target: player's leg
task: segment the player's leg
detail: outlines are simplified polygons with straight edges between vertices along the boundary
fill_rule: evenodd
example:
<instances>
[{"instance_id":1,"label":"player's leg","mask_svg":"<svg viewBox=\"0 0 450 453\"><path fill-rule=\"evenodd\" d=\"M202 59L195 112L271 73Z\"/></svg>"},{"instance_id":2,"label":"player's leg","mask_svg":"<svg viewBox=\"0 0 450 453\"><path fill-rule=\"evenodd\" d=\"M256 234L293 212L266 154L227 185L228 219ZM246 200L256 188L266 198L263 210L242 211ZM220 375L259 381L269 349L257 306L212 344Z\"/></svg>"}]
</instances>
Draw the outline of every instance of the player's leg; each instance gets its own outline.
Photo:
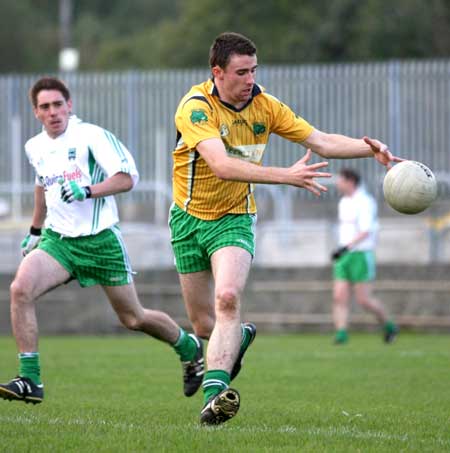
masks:
<instances>
[{"instance_id":1,"label":"player's leg","mask_svg":"<svg viewBox=\"0 0 450 453\"><path fill-rule=\"evenodd\" d=\"M205 406L202 411L201 416L202 423L215 424L225 421L235 415L239 407L239 395L236 390L227 388L231 381L231 373L238 357L241 344L241 329L240 314L241 296L245 286L251 263L252 255L245 249L233 246L229 246L220 249L212 254L211 261L215 283L215 304L216 322L209 341L207 356L208 371L205 375L203 385L205 400Z\"/></svg>"},{"instance_id":2,"label":"player's leg","mask_svg":"<svg viewBox=\"0 0 450 453\"><path fill-rule=\"evenodd\" d=\"M200 338L208 339L213 328L215 320L214 307L213 284L211 272L209 270L196 272L179 274L179 278L181 286L183 298L188 316L193 327L195 334L188 334L192 338L197 339L200 347L194 356L186 356L182 358L184 387L185 395L190 396L196 392L203 379L205 365L203 355L203 347ZM182 345L180 345L180 352L182 352Z\"/></svg>"},{"instance_id":3,"label":"player's leg","mask_svg":"<svg viewBox=\"0 0 450 453\"><path fill-rule=\"evenodd\" d=\"M112 306L123 325L129 329L143 332L172 346L180 357L183 368L184 392L186 396L191 396L197 391L201 384L204 372L203 353L203 347L201 342L196 336L187 334L170 316L161 311L144 308L139 301L134 284L131 283L127 285L115 286L102 286Z\"/></svg>"},{"instance_id":4,"label":"player's leg","mask_svg":"<svg viewBox=\"0 0 450 453\"><path fill-rule=\"evenodd\" d=\"M215 323L214 296L214 283L211 271L202 271L198 272L185 274L179 274L183 297L190 322L193 326L195 334L204 339L209 339ZM241 345L239 353L231 372L231 380L235 379L240 371L242 359L247 349L254 339L256 335L256 329L255 325L249 322L241 323Z\"/></svg>"},{"instance_id":5,"label":"player's leg","mask_svg":"<svg viewBox=\"0 0 450 453\"><path fill-rule=\"evenodd\" d=\"M70 275L64 267L55 259L42 250L37 249L33 251L22 260L15 277L10 287L11 303L11 318L13 331L19 352L24 352L32 350L37 350L38 344L38 329L36 315L36 299L50 290L66 282L70 279Z\"/></svg>"},{"instance_id":6,"label":"player's leg","mask_svg":"<svg viewBox=\"0 0 450 453\"><path fill-rule=\"evenodd\" d=\"M373 287L371 282L360 282L354 284L354 291L356 302L361 306L375 315L379 323L383 325L384 336L384 340L388 343L392 342L395 338L398 332L398 328L394 322L388 318L385 308L380 300L373 296Z\"/></svg>"},{"instance_id":7,"label":"player's leg","mask_svg":"<svg viewBox=\"0 0 450 453\"><path fill-rule=\"evenodd\" d=\"M382 304L378 299L373 296L372 291L372 282L361 282L354 284L354 291L356 302L365 309L369 311L374 314L379 322L383 323L387 321L387 317L386 312Z\"/></svg>"},{"instance_id":8,"label":"player's leg","mask_svg":"<svg viewBox=\"0 0 450 453\"><path fill-rule=\"evenodd\" d=\"M349 282L345 280L334 280L333 285L333 306L332 313L335 330L335 344L342 344L348 342L348 330L349 308L349 303L351 292L351 286Z\"/></svg>"},{"instance_id":9,"label":"player's leg","mask_svg":"<svg viewBox=\"0 0 450 453\"><path fill-rule=\"evenodd\" d=\"M335 344L345 344L348 340L348 333L349 307L351 292L351 273L353 257L353 253L346 253L336 260L333 267L333 275L334 279L333 284L333 307L332 312L335 331L335 336L334 340Z\"/></svg>"},{"instance_id":10,"label":"player's leg","mask_svg":"<svg viewBox=\"0 0 450 453\"><path fill-rule=\"evenodd\" d=\"M43 398L43 388L40 375L40 364L38 348L38 326L36 316L36 300L42 295L70 279L70 274L58 261L44 251L36 249L24 258L19 267L15 277L10 287L11 303L11 319L13 332L19 353L19 372L17 378L6 384L0 384L0 397L7 399L21 400L26 402L39 403Z\"/></svg>"},{"instance_id":11,"label":"player's leg","mask_svg":"<svg viewBox=\"0 0 450 453\"><path fill-rule=\"evenodd\" d=\"M216 251L211 258L212 265L215 282L215 305L216 321L209 343L207 359L209 365L230 372L236 360L241 340L240 310L241 296L245 286L251 263L251 254L241 247L226 247Z\"/></svg>"},{"instance_id":12,"label":"player's leg","mask_svg":"<svg viewBox=\"0 0 450 453\"><path fill-rule=\"evenodd\" d=\"M214 281L210 270L188 273L180 273L179 277L183 298L188 316L196 335L204 339L209 339L215 323L214 296Z\"/></svg>"},{"instance_id":13,"label":"player's leg","mask_svg":"<svg viewBox=\"0 0 450 453\"><path fill-rule=\"evenodd\" d=\"M137 295L134 283L118 286L102 286L109 300L119 319L124 326L130 330L141 331L153 337L162 341L173 345L177 340L179 333L179 328L169 315L161 311L148 309L143 307L140 302Z\"/></svg>"},{"instance_id":14,"label":"player's leg","mask_svg":"<svg viewBox=\"0 0 450 453\"><path fill-rule=\"evenodd\" d=\"M188 335L184 330L180 328L170 316L161 311L145 309L141 304L138 298L132 277L132 272L128 254L119 228L114 226L94 236L83 238L77 238L73 245L72 250L76 258L75 273L77 278L82 286L88 286L99 283L104 289L112 306L123 324L129 329L142 331L155 338L159 339L172 345L183 363L185 386L184 391L187 396L194 394L201 384L203 369L203 353L201 341L193 335ZM195 370L186 377L186 368L190 371Z\"/></svg>"},{"instance_id":15,"label":"player's leg","mask_svg":"<svg viewBox=\"0 0 450 453\"><path fill-rule=\"evenodd\" d=\"M207 228L213 222L206 222L187 213L174 204L170 210L169 225L171 232L171 241L175 258L175 263L179 276L184 301L188 316L198 337L208 338L213 328L215 316L214 311L213 285L210 262L207 252L201 242L202 229ZM204 368L204 360L200 348L196 355L190 358L182 359L184 370L185 394L192 381L196 383L199 378L203 378ZM198 339L201 347L201 340L190 333L190 337Z\"/></svg>"},{"instance_id":16,"label":"player's leg","mask_svg":"<svg viewBox=\"0 0 450 453\"><path fill-rule=\"evenodd\" d=\"M376 269L375 256L372 251L363 251L355 253L352 279L353 278L355 297L358 304L374 314L383 326L384 334L384 340L389 343L393 341L398 333L398 329L394 322L388 319L384 306L378 299L373 296L372 291L372 284L376 275Z\"/></svg>"},{"instance_id":17,"label":"player's leg","mask_svg":"<svg viewBox=\"0 0 450 453\"><path fill-rule=\"evenodd\" d=\"M185 349L185 356L181 357L183 368L184 391L186 396L190 396L196 392L203 379L205 365L203 355L203 347L200 338L208 339L215 323L214 307L213 286L212 275L210 270L189 273L180 273L179 277L183 298L188 316L195 333L187 336L197 340L200 346L195 355L186 355L186 352L190 353L182 343L178 352L182 353Z\"/></svg>"}]
</instances>

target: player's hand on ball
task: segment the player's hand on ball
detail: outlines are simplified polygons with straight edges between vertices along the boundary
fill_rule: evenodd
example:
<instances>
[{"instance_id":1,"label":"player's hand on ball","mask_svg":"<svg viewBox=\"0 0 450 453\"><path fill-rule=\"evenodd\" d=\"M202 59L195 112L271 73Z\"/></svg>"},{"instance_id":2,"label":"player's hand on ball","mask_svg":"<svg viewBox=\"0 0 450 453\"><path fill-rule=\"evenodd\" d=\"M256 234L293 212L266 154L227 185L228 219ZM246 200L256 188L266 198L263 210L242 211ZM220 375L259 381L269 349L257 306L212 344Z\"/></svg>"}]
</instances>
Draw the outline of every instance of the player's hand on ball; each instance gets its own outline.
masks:
<instances>
[{"instance_id":1,"label":"player's hand on ball","mask_svg":"<svg viewBox=\"0 0 450 453\"><path fill-rule=\"evenodd\" d=\"M387 145L383 143L378 140L370 138L366 136L362 138L371 148L374 154L374 158L381 164L385 166L389 169L392 167L392 162L402 162L404 159L397 157L392 155Z\"/></svg>"},{"instance_id":2,"label":"player's hand on ball","mask_svg":"<svg viewBox=\"0 0 450 453\"><path fill-rule=\"evenodd\" d=\"M349 251L349 248L346 246L341 246L332 253L331 256L332 260L336 260Z\"/></svg>"},{"instance_id":3,"label":"player's hand on ball","mask_svg":"<svg viewBox=\"0 0 450 453\"><path fill-rule=\"evenodd\" d=\"M90 196L90 190L86 187L79 186L75 181L67 181L67 180L62 183L61 188L61 198L64 202L68 203L72 203L74 201L83 201Z\"/></svg>"},{"instance_id":4,"label":"player's hand on ball","mask_svg":"<svg viewBox=\"0 0 450 453\"><path fill-rule=\"evenodd\" d=\"M21 248L22 256L25 256L33 250L38 244L41 239L41 235L40 234L38 235L29 233L23 240L21 243Z\"/></svg>"}]
</instances>

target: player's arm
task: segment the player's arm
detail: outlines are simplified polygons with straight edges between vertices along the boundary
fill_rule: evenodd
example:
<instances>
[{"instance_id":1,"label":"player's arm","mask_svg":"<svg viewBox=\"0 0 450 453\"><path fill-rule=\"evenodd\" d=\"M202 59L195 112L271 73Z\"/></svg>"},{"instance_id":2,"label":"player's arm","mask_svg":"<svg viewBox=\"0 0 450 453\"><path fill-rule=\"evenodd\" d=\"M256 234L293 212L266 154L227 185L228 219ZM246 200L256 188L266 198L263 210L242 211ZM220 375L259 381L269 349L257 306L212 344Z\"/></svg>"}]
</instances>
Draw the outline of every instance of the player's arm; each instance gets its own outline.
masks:
<instances>
[{"instance_id":1,"label":"player's arm","mask_svg":"<svg viewBox=\"0 0 450 453\"><path fill-rule=\"evenodd\" d=\"M44 187L39 185L35 185L34 196L34 206L31 225L29 232L21 243L21 251L23 256L25 256L33 250L38 244L41 238L41 231L45 221L47 210L45 199Z\"/></svg>"},{"instance_id":2,"label":"player's arm","mask_svg":"<svg viewBox=\"0 0 450 453\"><path fill-rule=\"evenodd\" d=\"M379 163L389 168L392 166L392 162L401 162L403 159L392 155L387 145L378 140L367 137L360 139L352 138L344 135L327 133L314 129L307 139L302 142L303 145L324 158L339 158L337 159L374 157Z\"/></svg>"},{"instance_id":3,"label":"player's arm","mask_svg":"<svg viewBox=\"0 0 450 453\"><path fill-rule=\"evenodd\" d=\"M346 253L354 248L357 244L365 239L369 236L370 232L368 231L363 231L356 234L349 243L343 246L338 247L337 249L332 252L331 257L334 261L335 260L339 258Z\"/></svg>"},{"instance_id":4,"label":"player's arm","mask_svg":"<svg viewBox=\"0 0 450 453\"><path fill-rule=\"evenodd\" d=\"M35 185L34 194L34 206L31 226L37 229L41 229L44 224L47 212L47 209L45 199L45 194L44 187L39 185Z\"/></svg>"},{"instance_id":5,"label":"player's arm","mask_svg":"<svg viewBox=\"0 0 450 453\"><path fill-rule=\"evenodd\" d=\"M117 172L117 173L96 184L87 186L80 186L74 181L66 181L61 184L61 197L64 202L71 203L74 201L83 201L88 198L99 198L124 192L130 191L134 186L133 176L128 173L122 172Z\"/></svg>"},{"instance_id":6,"label":"player's arm","mask_svg":"<svg viewBox=\"0 0 450 453\"><path fill-rule=\"evenodd\" d=\"M370 204L365 205L359 210L358 217L358 221L357 221L359 230L351 240L346 244L342 246L335 250L332 254L332 259L337 259L345 253L353 249L356 245L370 236L373 231L376 215L376 207L372 203L368 203Z\"/></svg>"},{"instance_id":7,"label":"player's arm","mask_svg":"<svg viewBox=\"0 0 450 453\"><path fill-rule=\"evenodd\" d=\"M349 249L351 249L354 247L360 242L367 238L369 236L370 232L368 231L362 231L357 233L347 245L348 250Z\"/></svg>"},{"instance_id":8,"label":"player's arm","mask_svg":"<svg viewBox=\"0 0 450 453\"><path fill-rule=\"evenodd\" d=\"M304 157L288 168L276 167L263 167L243 160L228 156L223 143L219 138L209 138L198 143L196 148L216 176L221 179L226 180L255 183L276 184L287 184L303 188L317 195L322 192L326 192L327 188L315 181L315 178L327 177L331 177L330 173L319 172L318 170L328 165L328 161L309 165L307 163L312 154L309 150Z\"/></svg>"},{"instance_id":9,"label":"player's arm","mask_svg":"<svg viewBox=\"0 0 450 453\"><path fill-rule=\"evenodd\" d=\"M133 188L134 184L132 176L128 173L123 172L119 172L106 179L102 182L94 185L89 186L90 188L92 198L99 198L120 193L129 191Z\"/></svg>"}]
</instances>

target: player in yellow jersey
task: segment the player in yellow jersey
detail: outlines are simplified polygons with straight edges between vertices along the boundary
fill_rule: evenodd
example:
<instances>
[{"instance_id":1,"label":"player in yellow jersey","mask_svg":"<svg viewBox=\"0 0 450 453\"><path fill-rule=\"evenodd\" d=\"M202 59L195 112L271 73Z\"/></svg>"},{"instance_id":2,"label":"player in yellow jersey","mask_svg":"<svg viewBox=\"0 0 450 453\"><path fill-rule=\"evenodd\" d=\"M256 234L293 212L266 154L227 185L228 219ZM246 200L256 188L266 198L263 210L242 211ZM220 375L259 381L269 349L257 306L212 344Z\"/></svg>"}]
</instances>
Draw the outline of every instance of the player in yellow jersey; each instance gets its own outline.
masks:
<instances>
[{"instance_id":1,"label":"player in yellow jersey","mask_svg":"<svg viewBox=\"0 0 450 453\"><path fill-rule=\"evenodd\" d=\"M318 171L327 166L327 161L308 165L312 151L325 158L350 158L373 157L382 164L388 166L399 158L393 157L386 145L375 139L355 139L341 135L321 132L296 114L291 109L255 83L257 63L256 48L252 41L238 33L223 33L216 38L210 49L211 79L192 88L180 102L175 117L178 138L174 153L173 188L174 200L169 219L176 265L188 314L197 335L209 340L206 363L208 370L203 378L204 406L199 417L202 424L219 424L235 416L240 406L240 393L228 386L239 372L244 354L256 335L256 327L250 323L241 324L240 313L241 297L254 253L254 229L256 210L254 191L254 183L287 184L308 190L318 196L327 189L316 180L331 174ZM260 166L269 137L272 132L307 148L306 154L289 168Z\"/></svg>"}]
</instances>

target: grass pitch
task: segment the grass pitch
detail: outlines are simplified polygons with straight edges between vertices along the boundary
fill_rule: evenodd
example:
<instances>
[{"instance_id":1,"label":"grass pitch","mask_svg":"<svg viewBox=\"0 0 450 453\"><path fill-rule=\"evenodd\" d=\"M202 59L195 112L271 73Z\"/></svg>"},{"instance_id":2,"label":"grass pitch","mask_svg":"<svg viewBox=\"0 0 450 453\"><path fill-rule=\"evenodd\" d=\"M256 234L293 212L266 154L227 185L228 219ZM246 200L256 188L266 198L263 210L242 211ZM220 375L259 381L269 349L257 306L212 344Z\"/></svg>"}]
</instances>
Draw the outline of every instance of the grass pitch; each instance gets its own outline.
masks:
<instances>
[{"instance_id":1,"label":"grass pitch","mask_svg":"<svg viewBox=\"0 0 450 453\"><path fill-rule=\"evenodd\" d=\"M248 353L242 373L232 385L241 392L242 406L236 418L218 427L200 427L198 418L202 403L201 392L189 399L182 395L181 368L176 355L169 347L140 335L112 337L51 337L41 339L41 357L46 394L43 404L35 405L0 400L0 452L21 452L278 452L377 452L394 451L417 452L450 452L450 336L402 334L396 344L385 346L377 335L352 335L350 344L343 346L332 346L331 336L311 335L288 335L272 336L259 334ZM0 341L0 381L4 382L16 374L17 364L13 339L2 337Z\"/></svg>"}]
</instances>

